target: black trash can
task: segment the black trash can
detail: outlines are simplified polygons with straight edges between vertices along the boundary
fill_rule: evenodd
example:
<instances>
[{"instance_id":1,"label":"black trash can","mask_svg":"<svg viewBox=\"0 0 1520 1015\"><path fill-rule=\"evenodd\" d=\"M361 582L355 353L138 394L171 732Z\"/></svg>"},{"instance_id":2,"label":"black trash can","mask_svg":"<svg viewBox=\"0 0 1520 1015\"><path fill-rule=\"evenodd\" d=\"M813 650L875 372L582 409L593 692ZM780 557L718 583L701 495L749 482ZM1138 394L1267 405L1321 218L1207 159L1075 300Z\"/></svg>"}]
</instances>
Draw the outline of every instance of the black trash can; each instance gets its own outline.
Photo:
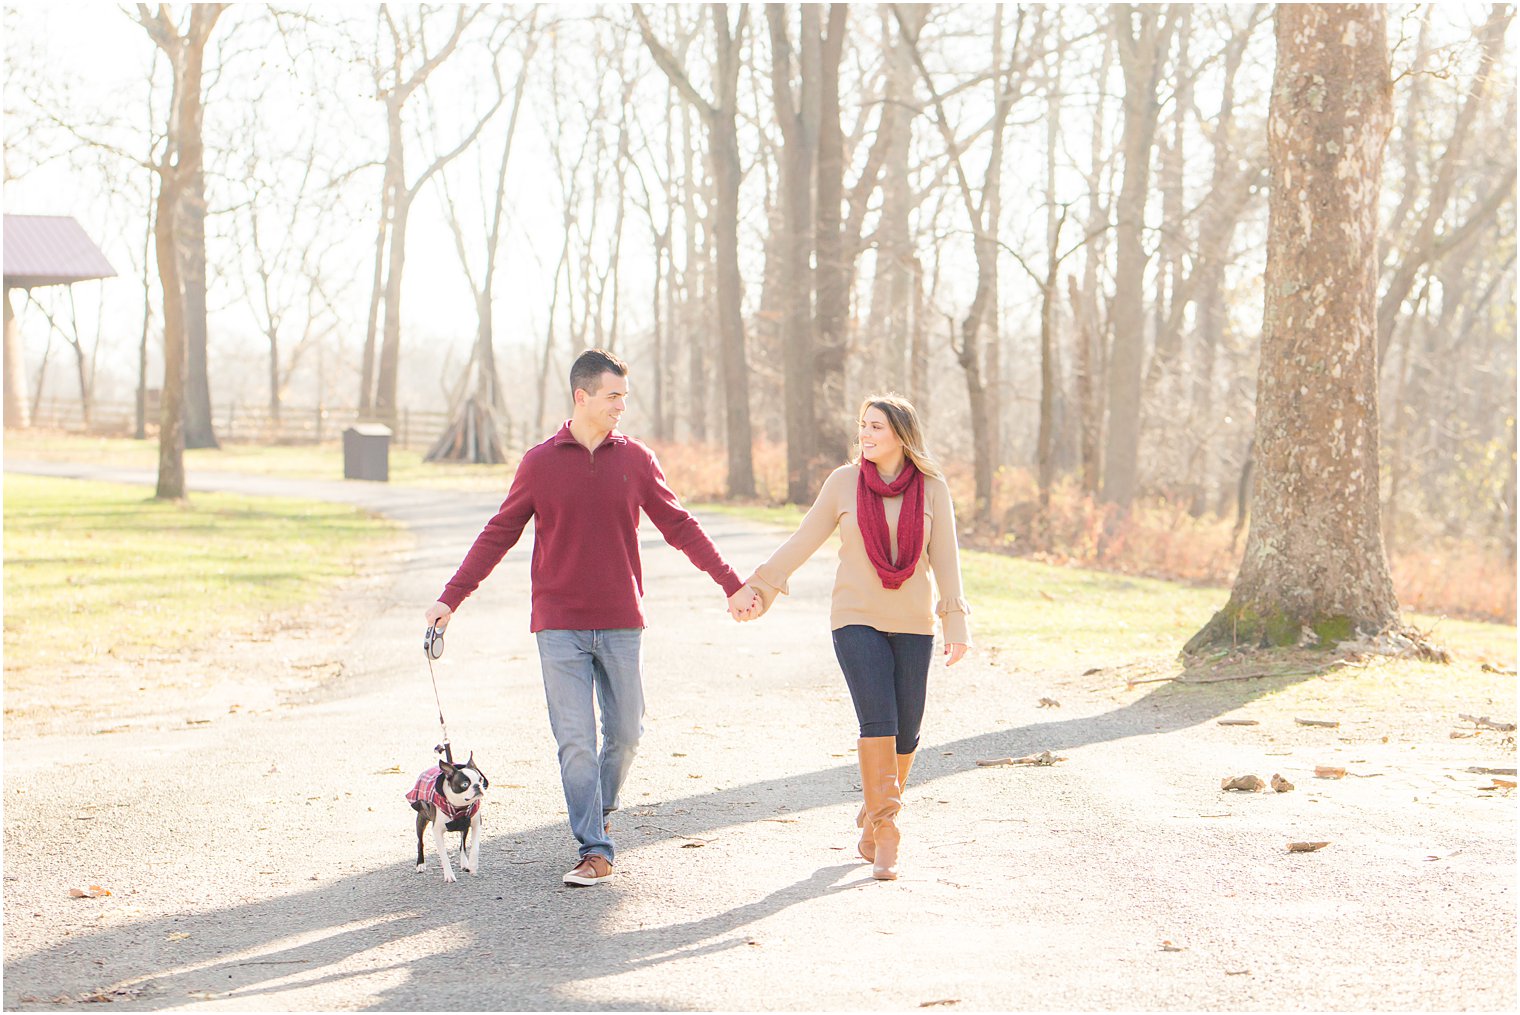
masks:
<instances>
[{"instance_id":1,"label":"black trash can","mask_svg":"<svg viewBox=\"0 0 1520 1015\"><path fill-rule=\"evenodd\" d=\"M360 423L346 429L343 434L344 464L344 478L388 482L388 453L392 432L390 428L380 424Z\"/></svg>"}]
</instances>

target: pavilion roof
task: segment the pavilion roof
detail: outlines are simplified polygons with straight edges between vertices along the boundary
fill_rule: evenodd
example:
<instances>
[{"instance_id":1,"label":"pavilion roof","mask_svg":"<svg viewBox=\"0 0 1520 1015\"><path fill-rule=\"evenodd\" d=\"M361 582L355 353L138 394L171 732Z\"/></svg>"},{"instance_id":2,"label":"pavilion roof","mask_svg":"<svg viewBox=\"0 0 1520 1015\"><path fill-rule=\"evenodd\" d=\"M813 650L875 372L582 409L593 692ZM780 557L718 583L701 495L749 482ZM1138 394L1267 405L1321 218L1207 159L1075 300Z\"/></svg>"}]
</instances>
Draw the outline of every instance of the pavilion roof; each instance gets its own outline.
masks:
<instances>
[{"instance_id":1,"label":"pavilion roof","mask_svg":"<svg viewBox=\"0 0 1520 1015\"><path fill-rule=\"evenodd\" d=\"M70 283L115 276L115 271L104 255L74 218L67 216L3 214L3 278L5 286L26 288Z\"/></svg>"}]
</instances>

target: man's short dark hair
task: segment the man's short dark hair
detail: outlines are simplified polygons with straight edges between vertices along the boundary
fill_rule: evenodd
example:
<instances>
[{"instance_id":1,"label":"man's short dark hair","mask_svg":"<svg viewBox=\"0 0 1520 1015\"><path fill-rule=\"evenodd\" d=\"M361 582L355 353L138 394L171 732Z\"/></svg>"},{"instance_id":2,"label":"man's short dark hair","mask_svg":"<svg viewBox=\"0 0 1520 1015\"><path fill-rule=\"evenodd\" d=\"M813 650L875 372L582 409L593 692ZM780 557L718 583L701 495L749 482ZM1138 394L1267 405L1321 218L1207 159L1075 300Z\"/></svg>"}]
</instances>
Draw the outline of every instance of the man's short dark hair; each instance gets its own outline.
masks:
<instances>
[{"instance_id":1,"label":"man's short dark hair","mask_svg":"<svg viewBox=\"0 0 1520 1015\"><path fill-rule=\"evenodd\" d=\"M577 357L570 371L570 384L573 398L575 390L584 390L593 395L598 391L601 374L609 372L621 377L627 377L628 365L606 350L592 349L584 352Z\"/></svg>"}]
</instances>

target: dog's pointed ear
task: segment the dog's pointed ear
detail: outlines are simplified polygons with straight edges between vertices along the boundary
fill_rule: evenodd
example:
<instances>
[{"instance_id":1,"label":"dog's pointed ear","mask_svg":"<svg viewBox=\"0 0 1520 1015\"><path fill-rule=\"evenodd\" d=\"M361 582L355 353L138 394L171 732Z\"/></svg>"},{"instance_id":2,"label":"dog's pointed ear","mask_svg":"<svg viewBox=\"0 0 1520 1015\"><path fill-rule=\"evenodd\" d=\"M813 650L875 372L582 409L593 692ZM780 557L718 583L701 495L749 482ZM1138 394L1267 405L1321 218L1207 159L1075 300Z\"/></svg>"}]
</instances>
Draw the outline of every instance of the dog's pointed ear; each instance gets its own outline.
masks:
<instances>
[{"instance_id":1,"label":"dog's pointed ear","mask_svg":"<svg viewBox=\"0 0 1520 1015\"><path fill-rule=\"evenodd\" d=\"M468 768L474 767L473 756L473 751L471 751L468 756L467 760L464 766Z\"/></svg>"},{"instance_id":2,"label":"dog's pointed ear","mask_svg":"<svg viewBox=\"0 0 1520 1015\"><path fill-rule=\"evenodd\" d=\"M440 759L438 764L441 771L444 775L451 777L455 774L459 766L457 766L444 759Z\"/></svg>"}]
</instances>

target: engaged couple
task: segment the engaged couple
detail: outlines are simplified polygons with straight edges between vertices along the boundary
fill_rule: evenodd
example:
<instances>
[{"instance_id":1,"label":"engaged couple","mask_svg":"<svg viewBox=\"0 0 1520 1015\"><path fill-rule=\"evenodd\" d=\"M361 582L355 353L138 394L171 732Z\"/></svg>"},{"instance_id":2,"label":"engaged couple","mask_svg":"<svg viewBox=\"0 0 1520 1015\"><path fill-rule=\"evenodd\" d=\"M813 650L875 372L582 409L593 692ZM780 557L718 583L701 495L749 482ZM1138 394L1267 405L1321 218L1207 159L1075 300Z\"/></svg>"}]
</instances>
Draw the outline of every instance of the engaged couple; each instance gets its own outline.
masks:
<instances>
[{"instance_id":1,"label":"engaged couple","mask_svg":"<svg viewBox=\"0 0 1520 1015\"><path fill-rule=\"evenodd\" d=\"M896 395L871 396L860 406L858 458L831 473L798 530L743 582L671 490L651 449L616 430L629 394L627 365L604 350L581 353L570 370L573 413L557 434L525 453L503 506L484 528L425 619L441 631L462 601L488 576L533 519L535 538L531 570L531 629L537 639L551 726L556 742L570 826L579 844L579 862L562 878L567 886L590 886L610 880L616 855L610 821L637 750L644 711L641 659L643 581L637 538L640 511L723 590L732 617L750 621L767 612L792 575L837 528L841 543L830 614L834 647L859 720L858 755L864 799L858 817L860 853L880 881L896 879L902 788L913 765L925 704L936 616L941 618L946 664L958 662L969 645L968 606L962 594L954 514L948 487L928 448L914 407ZM600 707L602 742L598 748L596 708Z\"/></svg>"}]
</instances>

